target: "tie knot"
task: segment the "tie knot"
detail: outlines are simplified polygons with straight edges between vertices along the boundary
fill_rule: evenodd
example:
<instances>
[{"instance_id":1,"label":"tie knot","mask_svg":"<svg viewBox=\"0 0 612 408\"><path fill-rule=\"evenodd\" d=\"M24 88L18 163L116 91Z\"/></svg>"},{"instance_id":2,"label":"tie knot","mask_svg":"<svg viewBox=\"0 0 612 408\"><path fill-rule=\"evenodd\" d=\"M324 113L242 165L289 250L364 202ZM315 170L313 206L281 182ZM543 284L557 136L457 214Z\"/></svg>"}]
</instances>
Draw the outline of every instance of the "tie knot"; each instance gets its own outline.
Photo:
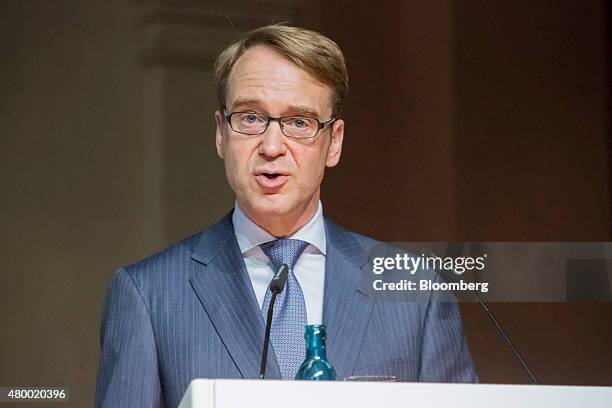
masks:
<instances>
[{"instance_id":1,"label":"tie knot","mask_svg":"<svg viewBox=\"0 0 612 408\"><path fill-rule=\"evenodd\" d=\"M293 269L294 265L305 249L309 245L307 242L295 239L280 239L272 241L260 245L261 249L271 261L275 270L278 270L283 263L287 264L290 269Z\"/></svg>"}]
</instances>

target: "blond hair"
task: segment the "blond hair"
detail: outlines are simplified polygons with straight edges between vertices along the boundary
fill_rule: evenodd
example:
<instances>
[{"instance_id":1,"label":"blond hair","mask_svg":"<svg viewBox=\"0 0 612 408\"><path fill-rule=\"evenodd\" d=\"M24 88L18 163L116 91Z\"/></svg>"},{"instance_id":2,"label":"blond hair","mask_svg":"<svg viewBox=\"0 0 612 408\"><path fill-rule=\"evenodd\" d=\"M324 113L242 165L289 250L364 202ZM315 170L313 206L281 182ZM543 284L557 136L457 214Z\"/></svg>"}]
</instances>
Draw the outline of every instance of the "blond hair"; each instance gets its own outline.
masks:
<instances>
[{"instance_id":1,"label":"blond hair","mask_svg":"<svg viewBox=\"0 0 612 408\"><path fill-rule=\"evenodd\" d=\"M227 81L233 67L246 50L256 45L264 45L272 48L306 71L319 81L329 86L332 91L331 101L333 117L338 117L342 115L345 97L348 91L348 78L344 56L336 43L319 33L305 29L282 24L275 24L255 29L246 33L236 42L227 47L218 57L214 65L214 82L220 107L226 106Z\"/></svg>"}]
</instances>

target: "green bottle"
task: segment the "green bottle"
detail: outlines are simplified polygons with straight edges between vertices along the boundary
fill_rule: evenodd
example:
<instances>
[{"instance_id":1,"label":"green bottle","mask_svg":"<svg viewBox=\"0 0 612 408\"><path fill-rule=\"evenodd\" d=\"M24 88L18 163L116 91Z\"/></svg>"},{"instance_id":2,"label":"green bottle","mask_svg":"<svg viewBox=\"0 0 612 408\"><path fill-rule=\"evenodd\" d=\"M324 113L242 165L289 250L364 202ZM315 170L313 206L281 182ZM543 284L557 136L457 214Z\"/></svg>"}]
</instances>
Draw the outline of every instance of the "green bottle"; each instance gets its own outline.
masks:
<instances>
[{"instance_id":1,"label":"green bottle","mask_svg":"<svg viewBox=\"0 0 612 408\"><path fill-rule=\"evenodd\" d=\"M306 344L306 358L298 370L295 379L298 380L336 380L336 373L333 367L328 361L326 357L325 334L325 325L307 325L305 334Z\"/></svg>"}]
</instances>

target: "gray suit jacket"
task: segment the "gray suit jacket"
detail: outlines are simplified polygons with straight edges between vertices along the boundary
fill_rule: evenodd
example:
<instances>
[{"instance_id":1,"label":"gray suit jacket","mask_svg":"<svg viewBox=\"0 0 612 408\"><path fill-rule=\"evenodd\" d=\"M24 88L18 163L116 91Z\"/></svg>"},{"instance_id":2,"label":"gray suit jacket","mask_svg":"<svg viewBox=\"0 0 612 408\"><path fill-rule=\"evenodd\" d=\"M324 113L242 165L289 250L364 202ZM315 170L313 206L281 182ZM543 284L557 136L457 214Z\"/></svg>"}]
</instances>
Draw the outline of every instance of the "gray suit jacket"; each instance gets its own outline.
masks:
<instances>
[{"instance_id":1,"label":"gray suit jacket","mask_svg":"<svg viewBox=\"0 0 612 408\"><path fill-rule=\"evenodd\" d=\"M102 318L100 363L97 380L96 407L176 407L190 382L195 378L257 378L264 336L264 322L235 237L230 214L214 226L138 263L117 271L110 284ZM404 381L473 382L476 378L456 304L436 302L434 292L430 302L373 302L360 288L360 278L367 261L367 248L378 242L343 229L326 219L327 249L323 317L327 330L327 356L341 378L351 375L382 374L393 375ZM265 377L278 380L281 374L271 349Z\"/></svg>"}]
</instances>

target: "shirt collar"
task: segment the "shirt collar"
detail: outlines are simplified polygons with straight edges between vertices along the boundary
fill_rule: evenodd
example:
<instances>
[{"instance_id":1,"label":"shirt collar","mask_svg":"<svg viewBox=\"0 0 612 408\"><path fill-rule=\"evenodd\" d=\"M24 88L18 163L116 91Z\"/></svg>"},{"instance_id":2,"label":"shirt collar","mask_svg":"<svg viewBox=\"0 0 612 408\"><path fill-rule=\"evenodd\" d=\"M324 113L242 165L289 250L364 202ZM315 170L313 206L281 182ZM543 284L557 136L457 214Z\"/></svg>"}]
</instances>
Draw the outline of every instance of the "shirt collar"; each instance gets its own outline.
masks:
<instances>
[{"instance_id":1,"label":"shirt collar","mask_svg":"<svg viewBox=\"0 0 612 408\"><path fill-rule=\"evenodd\" d=\"M242 254L261 244L278 239L257 225L244 214L236 201L232 218L235 234ZM313 217L301 228L298 231L288 238L293 239L298 239L309 243L325 256L326 252L326 243L325 228L323 216L322 205L319 200L317 209Z\"/></svg>"}]
</instances>

